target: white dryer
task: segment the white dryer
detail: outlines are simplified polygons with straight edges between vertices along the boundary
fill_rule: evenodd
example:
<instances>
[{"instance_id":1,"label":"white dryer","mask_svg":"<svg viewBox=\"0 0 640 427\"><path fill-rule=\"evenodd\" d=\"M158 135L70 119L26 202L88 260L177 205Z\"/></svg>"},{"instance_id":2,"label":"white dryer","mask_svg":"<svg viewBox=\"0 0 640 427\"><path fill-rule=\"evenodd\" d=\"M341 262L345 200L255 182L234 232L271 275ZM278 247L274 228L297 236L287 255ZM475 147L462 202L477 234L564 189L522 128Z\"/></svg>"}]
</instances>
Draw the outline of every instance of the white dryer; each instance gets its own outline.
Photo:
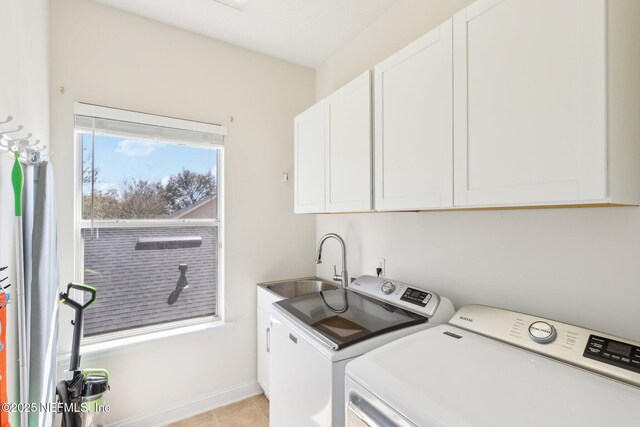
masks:
<instances>
[{"instance_id":1,"label":"white dryer","mask_svg":"<svg viewBox=\"0 0 640 427\"><path fill-rule=\"evenodd\" d=\"M640 425L640 343L579 327L516 312L476 305L464 307L457 312L448 325L440 325L393 342L366 354L348 364L346 368L346 401L348 426L459 427L570 427L633 426Z\"/></svg>"}]
</instances>

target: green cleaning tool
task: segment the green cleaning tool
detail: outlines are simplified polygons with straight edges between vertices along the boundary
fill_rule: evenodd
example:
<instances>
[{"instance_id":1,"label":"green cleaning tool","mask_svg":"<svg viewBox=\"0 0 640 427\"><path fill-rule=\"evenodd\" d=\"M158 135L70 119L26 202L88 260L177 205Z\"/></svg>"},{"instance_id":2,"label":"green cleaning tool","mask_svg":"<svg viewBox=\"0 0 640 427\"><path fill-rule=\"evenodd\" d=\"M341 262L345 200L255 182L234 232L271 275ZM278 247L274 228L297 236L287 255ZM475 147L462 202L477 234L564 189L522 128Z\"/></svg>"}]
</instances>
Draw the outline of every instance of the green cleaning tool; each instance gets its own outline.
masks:
<instances>
[{"instance_id":1,"label":"green cleaning tool","mask_svg":"<svg viewBox=\"0 0 640 427\"><path fill-rule=\"evenodd\" d=\"M86 284L68 283L66 292L59 293L60 302L74 309L73 332L70 365L66 379L59 382L57 386L57 392L62 410L62 427L104 427L107 407L104 402L104 395L109 388L109 375L105 369L80 369L81 357L79 353L82 334L82 327L84 316L84 311L96 300L97 292L95 288ZM72 288L91 295L90 300L83 304L73 299L69 295Z\"/></svg>"},{"instance_id":2,"label":"green cleaning tool","mask_svg":"<svg viewBox=\"0 0 640 427\"><path fill-rule=\"evenodd\" d=\"M15 241L16 251L15 255L16 263L16 299L18 323L19 390L20 403L28 404L28 395L29 373L28 369L29 363L29 356L26 339L27 335L26 330L25 298L24 269L23 234L22 207L22 197L24 182L24 178L22 168L20 162L20 151L14 151L15 160L12 170L12 184L14 192L15 232ZM26 426L28 414L25 410L19 414L20 418L20 425Z\"/></svg>"}]
</instances>

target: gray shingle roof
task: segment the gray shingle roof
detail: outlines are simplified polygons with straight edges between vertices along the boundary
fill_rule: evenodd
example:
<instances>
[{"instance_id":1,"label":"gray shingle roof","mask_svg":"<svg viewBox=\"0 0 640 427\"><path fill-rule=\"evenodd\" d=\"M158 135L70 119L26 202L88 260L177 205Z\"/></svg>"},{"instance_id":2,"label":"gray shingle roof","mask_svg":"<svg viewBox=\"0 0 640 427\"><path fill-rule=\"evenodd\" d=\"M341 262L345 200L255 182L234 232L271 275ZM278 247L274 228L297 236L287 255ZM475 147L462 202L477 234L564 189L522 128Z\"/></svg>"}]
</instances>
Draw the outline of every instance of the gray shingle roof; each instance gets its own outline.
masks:
<instances>
[{"instance_id":1,"label":"gray shingle roof","mask_svg":"<svg viewBox=\"0 0 640 427\"><path fill-rule=\"evenodd\" d=\"M97 300L85 313L84 336L88 336L185 319L215 315L217 308L217 227L175 227L171 228L120 228L100 229L96 240L90 240L90 230L83 230L84 250L85 283L95 286L98 291ZM180 236L202 236L202 246L193 248L156 250L135 250L137 238L162 237L175 237ZM183 290L175 304L168 306L167 299L173 290L180 275L178 264L188 264L187 277L190 285Z\"/></svg>"}]
</instances>

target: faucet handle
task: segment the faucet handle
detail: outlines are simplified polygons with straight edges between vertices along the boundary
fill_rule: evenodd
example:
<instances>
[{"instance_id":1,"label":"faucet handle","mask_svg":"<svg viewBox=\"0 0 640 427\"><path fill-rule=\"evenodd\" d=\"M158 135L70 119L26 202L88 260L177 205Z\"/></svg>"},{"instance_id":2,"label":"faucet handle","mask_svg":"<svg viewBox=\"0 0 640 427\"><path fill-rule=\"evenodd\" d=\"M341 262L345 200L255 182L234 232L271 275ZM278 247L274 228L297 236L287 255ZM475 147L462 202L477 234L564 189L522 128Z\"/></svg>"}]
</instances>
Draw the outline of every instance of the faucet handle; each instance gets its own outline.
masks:
<instances>
[{"instance_id":1,"label":"faucet handle","mask_svg":"<svg viewBox=\"0 0 640 427\"><path fill-rule=\"evenodd\" d=\"M343 282L342 281L342 276L337 274L337 268L335 264L333 266L334 272L333 281Z\"/></svg>"}]
</instances>

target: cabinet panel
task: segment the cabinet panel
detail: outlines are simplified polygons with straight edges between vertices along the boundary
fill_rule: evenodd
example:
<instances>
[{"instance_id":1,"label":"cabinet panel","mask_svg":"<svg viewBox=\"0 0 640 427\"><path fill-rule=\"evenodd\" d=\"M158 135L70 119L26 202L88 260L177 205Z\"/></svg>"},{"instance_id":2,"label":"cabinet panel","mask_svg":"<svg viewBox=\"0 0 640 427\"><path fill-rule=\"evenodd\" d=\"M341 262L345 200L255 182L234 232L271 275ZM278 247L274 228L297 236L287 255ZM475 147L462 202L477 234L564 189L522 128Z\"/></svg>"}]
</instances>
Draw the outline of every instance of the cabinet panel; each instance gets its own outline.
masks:
<instances>
[{"instance_id":1,"label":"cabinet panel","mask_svg":"<svg viewBox=\"0 0 640 427\"><path fill-rule=\"evenodd\" d=\"M452 149L453 139L452 24L450 20L375 67L375 198L377 210L406 210L450 207L453 203L453 158Z\"/></svg>"},{"instance_id":2,"label":"cabinet panel","mask_svg":"<svg viewBox=\"0 0 640 427\"><path fill-rule=\"evenodd\" d=\"M294 212L299 213L317 213L325 211L325 142L327 124L326 103L320 102L299 115L294 119L294 201Z\"/></svg>"},{"instance_id":3,"label":"cabinet panel","mask_svg":"<svg viewBox=\"0 0 640 427\"><path fill-rule=\"evenodd\" d=\"M285 427L314 426L325 426L338 425L332 423L332 362L326 358L308 342L295 330L290 328L272 315L272 332L271 375L274 380L271 386L270 413L270 425Z\"/></svg>"},{"instance_id":4,"label":"cabinet panel","mask_svg":"<svg viewBox=\"0 0 640 427\"><path fill-rule=\"evenodd\" d=\"M371 81L370 72L368 71L332 95L328 98L329 118L329 134L327 150L326 186L327 190L326 211L331 212L366 211L371 209L371 181Z\"/></svg>"},{"instance_id":5,"label":"cabinet panel","mask_svg":"<svg viewBox=\"0 0 640 427\"><path fill-rule=\"evenodd\" d=\"M269 359L270 353L270 313L265 309L258 307L257 312L257 370L258 382L263 389L266 396L269 397L270 393Z\"/></svg>"},{"instance_id":6,"label":"cabinet panel","mask_svg":"<svg viewBox=\"0 0 640 427\"><path fill-rule=\"evenodd\" d=\"M479 0L454 17L455 128L455 205L460 206L481 206L542 204L606 200L606 105L605 100L606 36L605 0Z\"/></svg>"}]
</instances>

